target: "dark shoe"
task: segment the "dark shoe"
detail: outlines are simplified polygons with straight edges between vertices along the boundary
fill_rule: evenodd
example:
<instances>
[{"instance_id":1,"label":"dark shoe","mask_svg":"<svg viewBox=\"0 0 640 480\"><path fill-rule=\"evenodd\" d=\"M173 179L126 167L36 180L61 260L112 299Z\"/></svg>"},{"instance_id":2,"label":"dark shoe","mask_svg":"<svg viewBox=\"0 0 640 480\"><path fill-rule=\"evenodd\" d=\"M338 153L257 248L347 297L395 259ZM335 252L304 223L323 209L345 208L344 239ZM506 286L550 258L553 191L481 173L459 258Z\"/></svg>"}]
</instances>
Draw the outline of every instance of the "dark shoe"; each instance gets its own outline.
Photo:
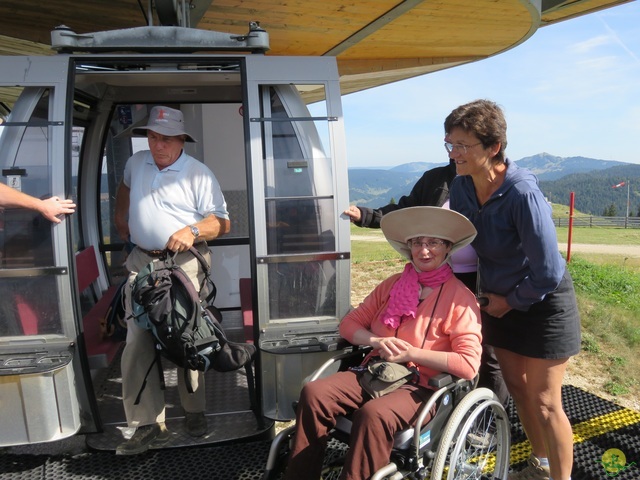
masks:
<instances>
[{"instance_id":1,"label":"dark shoe","mask_svg":"<svg viewBox=\"0 0 640 480\"><path fill-rule=\"evenodd\" d=\"M168 441L170 437L170 433L166 428L165 423L141 426L137 428L133 436L128 440L117 446L116 451L116 455L134 455L146 452L152 446L156 447L161 446Z\"/></svg>"},{"instance_id":2,"label":"dark shoe","mask_svg":"<svg viewBox=\"0 0 640 480\"><path fill-rule=\"evenodd\" d=\"M187 432L190 436L197 437L204 436L207 432L207 420L205 416L204 412L200 412L192 413L186 412L185 415L186 428Z\"/></svg>"}]
</instances>

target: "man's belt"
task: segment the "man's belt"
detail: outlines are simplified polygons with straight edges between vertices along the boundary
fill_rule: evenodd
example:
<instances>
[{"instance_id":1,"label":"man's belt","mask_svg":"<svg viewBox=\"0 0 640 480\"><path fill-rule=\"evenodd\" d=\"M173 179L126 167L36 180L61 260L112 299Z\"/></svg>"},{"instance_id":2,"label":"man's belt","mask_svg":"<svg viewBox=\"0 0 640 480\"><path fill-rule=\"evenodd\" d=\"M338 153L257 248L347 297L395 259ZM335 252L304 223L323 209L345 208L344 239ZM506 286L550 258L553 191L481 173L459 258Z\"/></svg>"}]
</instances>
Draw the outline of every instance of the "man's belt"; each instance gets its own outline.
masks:
<instances>
[{"instance_id":1,"label":"man's belt","mask_svg":"<svg viewBox=\"0 0 640 480\"><path fill-rule=\"evenodd\" d=\"M159 258L163 257L167 255L167 251L166 249L158 250L146 250L138 246L137 248L143 253L151 257L155 258Z\"/></svg>"},{"instance_id":2,"label":"man's belt","mask_svg":"<svg viewBox=\"0 0 640 480\"><path fill-rule=\"evenodd\" d=\"M146 250L138 246L136 247L143 253L151 257L156 258L162 258L168 255L173 253L166 249L158 250ZM202 242L193 243L193 247L199 250L207 246L206 242L202 241ZM183 253L189 253L187 252L180 252Z\"/></svg>"}]
</instances>

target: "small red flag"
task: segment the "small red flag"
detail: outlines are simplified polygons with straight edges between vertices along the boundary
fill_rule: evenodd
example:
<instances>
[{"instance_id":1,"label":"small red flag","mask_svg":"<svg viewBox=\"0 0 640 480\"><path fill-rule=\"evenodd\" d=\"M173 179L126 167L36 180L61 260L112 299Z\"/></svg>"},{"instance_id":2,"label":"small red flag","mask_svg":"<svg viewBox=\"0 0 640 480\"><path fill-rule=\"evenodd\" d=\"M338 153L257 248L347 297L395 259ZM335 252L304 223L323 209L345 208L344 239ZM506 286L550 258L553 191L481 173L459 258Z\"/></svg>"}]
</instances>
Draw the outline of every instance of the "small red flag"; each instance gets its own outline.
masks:
<instances>
[{"instance_id":1,"label":"small red flag","mask_svg":"<svg viewBox=\"0 0 640 480\"><path fill-rule=\"evenodd\" d=\"M625 184L625 182L622 182L616 185L612 186L612 188L616 188L623 187Z\"/></svg>"}]
</instances>

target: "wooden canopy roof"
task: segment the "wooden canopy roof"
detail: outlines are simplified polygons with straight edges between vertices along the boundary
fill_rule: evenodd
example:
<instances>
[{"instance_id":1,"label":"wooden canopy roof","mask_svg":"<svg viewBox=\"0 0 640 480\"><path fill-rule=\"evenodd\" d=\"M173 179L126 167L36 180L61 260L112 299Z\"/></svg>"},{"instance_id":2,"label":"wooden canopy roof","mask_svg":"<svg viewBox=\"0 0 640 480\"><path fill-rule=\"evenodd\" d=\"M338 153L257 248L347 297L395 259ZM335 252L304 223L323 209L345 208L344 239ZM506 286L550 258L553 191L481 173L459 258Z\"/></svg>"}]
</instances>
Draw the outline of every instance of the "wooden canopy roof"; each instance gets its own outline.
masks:
<instances>
[{"instance_id":1,"label":"wooden canopy roof","mask_svg":"<svg viewBox=\"0 0 640 480\"><path fill-rule=\"evenodd\" d=\"M628 0L333 0L190 0L190 27L239 34L247 33L249 21L257 21L270 35L270 49L266 55L329 55L337 57L343 94L349 93L483 59L511 48L525 41L540 27L624 3ZM148 0L1 0L0 5L2 28L0 38L0 55L55 54L50 47L51 31L63 23L76 33L83 33L148 26ZM152 15L152 24L159 25L159 20Z\"/></svg>"}]
</instances>

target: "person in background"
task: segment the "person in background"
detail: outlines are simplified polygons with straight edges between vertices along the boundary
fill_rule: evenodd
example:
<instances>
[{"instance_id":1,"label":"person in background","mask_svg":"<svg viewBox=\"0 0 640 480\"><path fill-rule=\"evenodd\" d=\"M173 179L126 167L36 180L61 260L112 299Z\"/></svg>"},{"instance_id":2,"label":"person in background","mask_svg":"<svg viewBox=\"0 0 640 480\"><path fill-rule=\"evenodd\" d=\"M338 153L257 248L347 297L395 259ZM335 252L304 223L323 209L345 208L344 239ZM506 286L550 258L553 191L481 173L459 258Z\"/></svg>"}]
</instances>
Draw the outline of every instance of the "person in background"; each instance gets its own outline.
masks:
<instances>
[{"instance_id":1,"label":"person in background","mask_svg":"<svg viewBox=\"0 0 640 480\"><path fill-rule=\"evenodd\" d=\"M210 264L210 252L206 242L229 232L230 224L225 200L218 182L211 170L202 163L186 154L183 149L185 141L195 141L185 130L182 111L164 106L156 106L151 109L147 125L133 130L134 134L146 134L150 149L135 154L127 161L122 182L117 190L115 224L121 238L136 245L127 257L126 266L129 271L129 283L124 295L130 299L132 283L140 270L151 262L161 261L168 250L176 253L175 261L189 276L197 291L205 274L198 261L189 250L193 245ZM117 447L116 455L138 454L168 441L169 433L165 425L165 401L158 374L148 372L155 358L154 345L151 331L140 328L132 317L130 301L125 301L127 312L127 337L122 359L123 402L128 425L136 428L134 435ZM204 374L198 371L187 370L194 393L187 392L184 372L178 368L178 389L184 411L187 432L194 437L206 435Z\"/></svg>"},{"instance_id":2,"label":"person in background","mask_svg":"<svg viewBox=\"0 0 640 480\"><path fill-rule=\"evenodd\" d=\"M38 212L46 219L56 224L61 222L61 216L75 213L76 204L70 199L62 199L56 196L43 200L24 193L14 189L0 182L0 207L5 208L24 208L33 210Z\"/></svg>"},{"instance_id":3,"label":"person in background","mask_svg":"<svg viewBox=\"0 0 640 480\"><path fill-rule=\"evenodd\" d=\"M467 219L455 212L437 207L413 207L395 211L383 217L381 227L389 243L408 261L402 273L395 274L382 282L358 306L344 317L339 327L341 336L355 345L369 345L374 349L363 362L376 355L387 361L416 364L420 372L418 384L408 383L379 398L371 399L360 385L356 371L339 372L306 384L302 390L296 412L296 430L285 476L286 480L319 479L329 433L334 426L338 416L353 413L350 444L340 478L352 480L367 479L388 462L395 432L408 427L419 409L432 393L428 379L444 371L468 380L475 376L480 362L481 342L480 310L475 297L453 274L448 259L451 253L469 243L475 235L475 230Z\"/></svg>"},{"instance_id":4,"label":"person in background","mask_svg":"<svg viewBox=\"0 0 640 480\"><path fill-rule=\"evenodd\" d=\"M420 206L433 206L442 207L449 197L449 187L456 175L455 164L450 161L448 165L430 169L426 171L413 187L409 195L402 196L397 203L392 203L385 206L374 209L361 206L350 206L344 213L349 216L352 222L359 227L374 228L380 228L380 222L383 216L389 212L409 207Z\"/></svg>"},{"instance_id":5,"label":"person in background","mask_svg":"<svg viewBox=\"0 0 640 480\"><path fill-rule=\"evenodd\" d=\"M514 400L518 414L533 451L524 470L509 475L510 480L536 479L570 480L573 460L573 439L571 426L562 406L561 386L569 358L580 351L580 320L572 281L559 250L550 207L539 188L536 177L527 170L519 168L505 156L507 124L501 108L492 101L477 100L456 108L447 117L444 123L446 149L456 166L458 175L451 185L451 208L465 215L476 227L478 234L472 244L479 256L481 293L489 303L483 307L482 324L486 342L494 347L508 388Z\"/></svg>"},{"instance_id":6,"label":"person in background","mask_svg":"<svg viewBox=\"0 0 640 480\"><path fill-rule=\"evenodd\" d=\"M418 206L433 206L449 208L449 188L456 175L455 163L451 159L448 165L427 170L413 187L409 195L401 197L397 204L391 204L375 209L352 205L344 212L356 226L371 228L379 228L381 220L385 214L404 208ZM510 395L503 379L497 359L492 346L484 344L483 349L478 386L492 389L505 408L509 406ZM454 273L472 292L477 293L477 256L472 246L468 245L452 253L450 261Z\"/></svg>"}]
</instances>

